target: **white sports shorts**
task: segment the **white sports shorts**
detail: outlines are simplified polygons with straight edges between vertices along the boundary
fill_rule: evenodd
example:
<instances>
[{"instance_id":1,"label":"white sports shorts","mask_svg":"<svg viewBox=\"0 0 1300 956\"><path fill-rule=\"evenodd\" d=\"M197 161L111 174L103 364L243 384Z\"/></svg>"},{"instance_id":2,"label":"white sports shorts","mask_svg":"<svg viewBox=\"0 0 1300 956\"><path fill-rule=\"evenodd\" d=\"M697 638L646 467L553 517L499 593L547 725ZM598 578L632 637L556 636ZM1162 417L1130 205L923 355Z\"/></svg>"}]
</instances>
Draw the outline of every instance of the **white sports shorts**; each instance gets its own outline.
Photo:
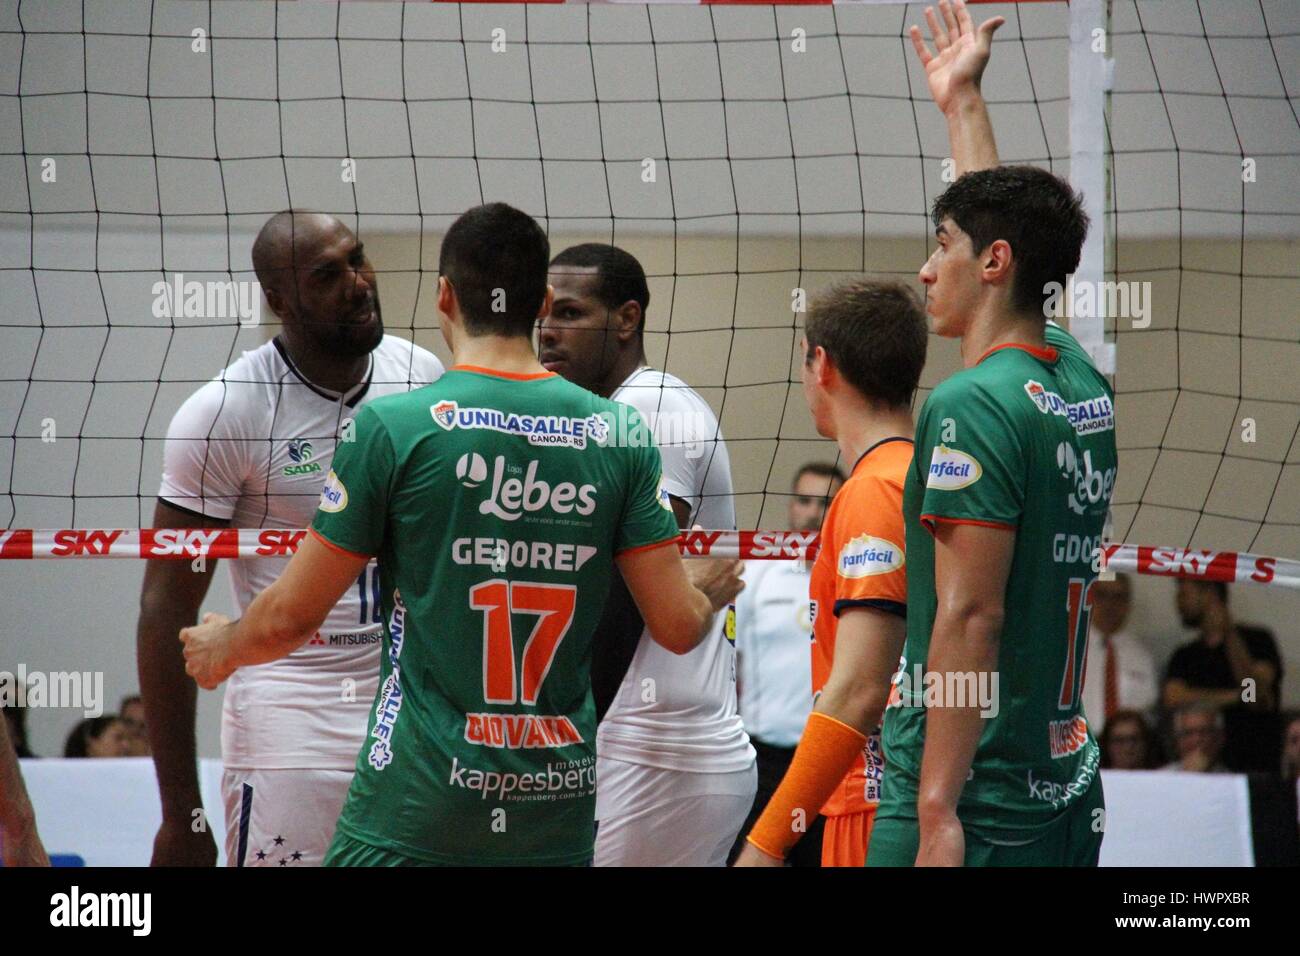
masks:
<instances>
[{"instance_id":1,"label":"white sports shorts","mask_svg":"<svg viewBox=\"0 0 1300 956\"><path fill-rule=\"evenodd\" d=\"M353 776L353 770L303 769L252 770L225 770L222 781L222 791L226 820L226 858L228 866L320 866L330 843Z\"/></svg>"},{"instance_id":2,"label":"white sports shorts","mask_svg":"<svg viewBox=\"0 0 1300 956\"><path fill-rule=\"evenodd\" d=\"M695 773L651 767L609 758L597 758L597 827L594 866L724 866L729 852L753 804L757 787L757 770L755 762L746 770L723 773Z\"/></svg>"}]
</instances>

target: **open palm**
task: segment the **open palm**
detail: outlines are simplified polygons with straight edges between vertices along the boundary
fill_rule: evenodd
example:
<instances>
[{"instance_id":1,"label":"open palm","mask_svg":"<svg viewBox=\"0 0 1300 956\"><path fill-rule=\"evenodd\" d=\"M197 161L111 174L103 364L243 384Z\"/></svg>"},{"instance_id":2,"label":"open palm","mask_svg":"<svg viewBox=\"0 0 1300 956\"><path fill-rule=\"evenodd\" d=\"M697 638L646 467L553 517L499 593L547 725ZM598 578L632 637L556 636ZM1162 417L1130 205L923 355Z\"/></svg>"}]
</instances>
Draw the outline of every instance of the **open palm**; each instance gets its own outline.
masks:
<instances>
[{"instance_id":1,"label":"open palm","mask_svg":"<svg viewBox=\"0 0 1300 956\"><path fill-rule=\"evenodd\" d=\"M930 53L919 27L911 26L909 33L919 59L925 69L932 98L941 111L947 111L961 91L977 89L990 55L993 34L1006 20L997 16L975 27L963 0L940 0L941 24L932 7L926 7L925 14L936 52Z\"/></svg>"}]
</instances>

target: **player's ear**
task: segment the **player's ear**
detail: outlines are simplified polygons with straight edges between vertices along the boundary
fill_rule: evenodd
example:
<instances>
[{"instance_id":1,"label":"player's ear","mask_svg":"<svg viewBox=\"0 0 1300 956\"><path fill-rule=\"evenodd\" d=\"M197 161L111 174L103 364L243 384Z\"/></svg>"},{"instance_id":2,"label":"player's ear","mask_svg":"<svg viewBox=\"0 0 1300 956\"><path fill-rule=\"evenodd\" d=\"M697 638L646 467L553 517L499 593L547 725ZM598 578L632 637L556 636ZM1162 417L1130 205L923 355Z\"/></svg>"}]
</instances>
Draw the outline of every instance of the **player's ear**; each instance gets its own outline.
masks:
<instances>
[{"instance_id":1,"label":"player's ear","mask_svg":"<svg viewBox=\"0 0 1300 956\"><path fill-rule=\"evenodd\" d=\"M536 316L536 320L539 321L550 315L553 306L554 298L554 289L552 285L548 283L546 289L544 300Z\"/></svg>"},{"instance_id":2,"label":"player's ear","mask_svg":"<svg viewBox=\"0 0 1300 956\"><path fill-rule=\"evenodd\" d=\"M445 276L440 276L438 282L437 308L440 313L449 319L453 315L456 304L455 290Z\"/></svg>"},{"instance_id":3,"label":"player's ear","mask_svg":"<svg viewBox=\"0 0 1300 956\"><path fill-rule=\"evenodd\" d=\"M620 341L627 342L635 336L641 327L642 319L642 314L640 306L635 300L629 300L615 312L613 316L617 335Z\"/></svg>"},{"instance_id":4,"label":"player's ear","mask_svg":"<svg viewBox=\"0 0 1300 956\"><path fill-rule=\"evenodd\" d=\"M981 255L981 273L984 280L991 283L1004 283L1009 279L1014 261L1013 251L1007 240L999 239L991 243Z\"/></svg>"},{"instance_id":5,"label":"player's ear","mask_svg":"<svg viewBox=\"0 0 1300 956\"><path fill-rule=\"evenodd\" d=\"M823 346L817 345L813 351L813 358L812 369L818 383L824 388L829 385L835 373L835 368L833 362Z\"/></svg>"},{"instance_id":6,"label":"player's ear","mask_svg":"<svg viewBox=\"0 0 1300 956\"><path fill-rule=\"evenodd\" d=\"M271 311L277 318L284 319L286 314L287 304L284 297L278 289L274 287L263 287L263 293L266 300L267 304Z\"/></svg>"}]
</instances>

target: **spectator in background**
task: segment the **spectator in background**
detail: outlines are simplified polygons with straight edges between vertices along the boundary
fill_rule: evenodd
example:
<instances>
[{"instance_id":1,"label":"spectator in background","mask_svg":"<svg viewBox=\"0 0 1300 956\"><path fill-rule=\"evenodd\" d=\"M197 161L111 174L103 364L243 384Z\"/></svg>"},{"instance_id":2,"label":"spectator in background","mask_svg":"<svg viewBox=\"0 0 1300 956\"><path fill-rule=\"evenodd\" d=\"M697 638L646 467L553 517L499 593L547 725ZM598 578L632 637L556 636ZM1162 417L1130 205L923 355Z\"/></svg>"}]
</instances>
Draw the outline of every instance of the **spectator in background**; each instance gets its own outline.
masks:
<instances>
[{"instance_id":1,"label":"spectator in background","mask_svg":"<svg viewBox=\"0 0 1300 956\"><path fill-rule=\"evenodd\" d=\"M1228 768L1236 772L1273 771L1279 766L1281 726L1278 713L1283 667L1274 638L1268 630L1237 624L1229 613L1227 585L1221 582L1179 580L1176 597L1177 609L1184 626L1200 629L1197 639L1179 648L1170 659L1163 692L1163 705L1170 713L1191 704L1202 704L1221 709L1224 716L1225 740L1223 756Z\"/></svg>"},{"instance_id":2,"label":"spectator in background","mask_svg":"<svg viewBox=\"0 0 1300 956\"><path fill-rule=\"evenodd\" d=\"M730 855L733 860L743 847L747 835L782 780L792 760L812 706L811 633L808 562L789 560L757 560L747 562L745 572L746 587L736 599L738 709L757 754L758 786L754 804ZM846 479L835 464L814 462L803 465L796 474L788 506L788 528L798 531L819 531L830 501ZM819 816L786 859L791 866L820 867L824 819Z\"/></svg>"},{"instance_id":3,"label":"spectator in background","mask_svg":"<svg viewBox=\"0 0 1300 956\"><path fill-rule=\"evenodd\" d=\"M129 739L127 756L152 756L145 720L145 711L142 699L139 695L129 695L122 699L119 709L119 713Z\"/></svg>"},{"instance_id":4,"label":"spectator in background","mask_svg":"<svg viewBox=\"0 0 1300 956\"><path fill-rule=\"evenodd\" d=\"M8 738L11 742L12 747L19 758L33 758L37 756L29 749L26 727L26 707L15 705L0 707L3 714Z\"/></svg>"},{"instance_id":5,"label":"spectator in background","mask_svg":"<svg viewBox=\"0 0 1300 956\"><path fill-rule=\"evenodd\" d=\"M65 743L64 758L93 757L120 757L129 756L129 735L124 723L117 715L106 714L99 717L85 719L78 723L69 734Z\"/></svg>"},{"instance_id":6,"label":"spectator in background","mask_svg":"<svg viewBox=\"0 0 1300 956\"><path fill-rule=\"evenodd\" d=\"M1300 778L1300 713L1293 713L1285 719L1282 748L1281 773L1283 780L1294 788Z\"/></svg>"},{"instance_id":7,"label":"spectator in background","mask_svg":"<svg viewBox=\"0 0 1300 956\"><path fill-rule=\"evenodd\" d=\"M49 860L37 832L35 814L28 796L15 755L16 742L11 742L8 719L0 724L0 860L5 867L24 866L49 866Z\"/></svg>"},{"instance_id":8,"label":"spectator in background","mask_svg":"<svg viewBox=\"0 0 1300 956\"><path fill-rule=\"evenodd\" d=\"M1121 709L1114 712L1106 722L1104 731L1099 735L1102 769L1145 770L1158 767L1160 748L1154 732L1141 712Z\"/></svg>"},{"instance_id":9,"label":"spectator in background","mask_svg":"<svg viewBox=\"0 0 1300 956\"><path fill-rule=\"evenodd\" d=\"M1083 699L1085 716L1095 735L1100 735L1113 715L1121 710L1150 711L1156 706L1158 699L1158 673L1153 655L1143 642L1125 627L1131 608L1131 582L1127 574L1117 573L1112 581L1097 579L1091 589L1092 605Z\"/></svg>"},{"instance_id":10,"label":"spectator in background","mask_svg":"<svg viewBox=\"0 0 1300 956\"><path fill-rule=\"evenodd\" d=\"M1160 769L1204 773L1219 773L1230 772L1222 760L1225 738L1225 721L1223 712L1212 703L1198 702L1183 706L1175 712L1173 723L1176 751L1179 758Z\"/></svg>"}]
</instances>

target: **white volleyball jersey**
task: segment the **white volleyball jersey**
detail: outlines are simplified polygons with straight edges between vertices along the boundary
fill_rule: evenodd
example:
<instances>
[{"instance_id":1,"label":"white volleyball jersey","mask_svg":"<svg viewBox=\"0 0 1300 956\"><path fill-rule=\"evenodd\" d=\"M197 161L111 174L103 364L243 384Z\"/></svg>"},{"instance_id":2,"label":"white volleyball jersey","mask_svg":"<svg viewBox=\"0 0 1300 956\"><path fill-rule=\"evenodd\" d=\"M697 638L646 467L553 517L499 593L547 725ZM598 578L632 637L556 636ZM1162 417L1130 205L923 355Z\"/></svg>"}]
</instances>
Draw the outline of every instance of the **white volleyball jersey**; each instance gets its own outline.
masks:
<instances>
[{"instance_id":1,"label":"white volleyball jersey","mask_svg":"<svg viewBox=\"0 0 1300 956\"><path fill-rule=\"evenodd\" d=\"M399 337L385 336L370 356L369 370L361 382L341 396L312 384L296 369L278 338L247 353L189 397L173 417L165 445L160 498L180 508L230 522L231 527L293 529L310 527L338 440L361 405L376 397L420 387L439 378L444 367L434 355ZM284 659L238 670L226 684L222 726L223 760L228 769L352 769L364 736L369 708L377 689L381 635L379 570L374 560L328 616L319 633ZM283 572L289 557L232 560L228 565L234 600L241 612Z\"/></svg>"},{"instance_id":2,"label":"white volleyball jersey","mask_svg":"<svg viewBox=\"0 0 1300 956\"><path fill-rule=\"evenodd\" d=\"M809 566L798 560L755 560L746 562L744 577L747 585L736 600L736 651L738 658L738 690L740 715L749 736L775 747L794 748L798 743L812 707L811 639L812 635L809 589Z\"/></svg>"},{"instance_id":3,"label":"white volleyball jersey","mask_svg":"<svg viewBox=\"0 0 1300 956\"><path fill-rule=\"evenodd\" d=\"M672 654L643 632L618 692L598 728L597 744L599 756L665 769L707 773L722 773L746 769L756 757L737 710L734 647L724 632L726 614L718 614L708 638L686 655ZM735 530L735 516L729 456L715 415L706 401L677 377L643 366L630 376L611 397L636 408L653 432L663 460L663 488L671 495L685 500L691 507L690 523L713 529Z\"/></svg>"}]
</instances>

